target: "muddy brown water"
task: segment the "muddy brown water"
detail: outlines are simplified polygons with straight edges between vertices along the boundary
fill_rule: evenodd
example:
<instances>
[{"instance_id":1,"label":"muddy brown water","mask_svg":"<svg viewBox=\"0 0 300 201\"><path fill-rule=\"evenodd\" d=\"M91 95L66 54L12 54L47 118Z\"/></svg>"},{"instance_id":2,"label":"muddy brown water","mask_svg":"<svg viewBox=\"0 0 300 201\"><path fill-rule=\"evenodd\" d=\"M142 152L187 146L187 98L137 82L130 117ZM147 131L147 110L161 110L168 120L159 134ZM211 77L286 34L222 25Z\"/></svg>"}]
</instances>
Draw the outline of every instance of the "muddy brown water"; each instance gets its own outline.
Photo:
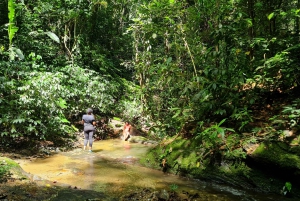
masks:
<instances>
[{"instance_id":1,"label":"muddy brown water","mask_svg":"<svg viewBox=\"0 0 300 201\"><path fill-rule=\"evenodd\" d=\"M144 156L151 146L147 145L128 143L115 138L110 140L106 140L94 142L93 150L92 154L79 148L69 152L60 152L53 154L45 158L20 159L18 162L25 171L33 175L32 180L36 181L43 180L47 180L54 185L59 184L63 184L73 189L91 190L104 193L106 196L116 200L123 195L141 188L150 188L158 191L169 190L174 186L183 199L186 194L199 194L200 198L192 200L211 201L256 201L283 200L285 198L267 194L252 193L242 189L236 189L232 187L197 180L193 180L175 175L164 173L161 171L143 167L138 164L138 159ZM72 194L67 194L63 200L72 200Z\"/></svg>"}]
</instances>

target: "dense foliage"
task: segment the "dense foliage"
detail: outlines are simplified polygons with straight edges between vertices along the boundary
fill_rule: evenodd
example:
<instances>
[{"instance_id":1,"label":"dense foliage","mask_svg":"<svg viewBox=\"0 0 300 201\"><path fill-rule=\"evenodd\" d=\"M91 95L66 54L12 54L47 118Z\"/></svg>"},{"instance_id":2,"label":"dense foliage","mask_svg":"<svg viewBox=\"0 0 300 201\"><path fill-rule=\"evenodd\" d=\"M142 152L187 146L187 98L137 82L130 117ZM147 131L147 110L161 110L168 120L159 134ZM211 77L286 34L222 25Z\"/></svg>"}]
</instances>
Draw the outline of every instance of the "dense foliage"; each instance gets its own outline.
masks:
<instances>
[{"instance_id":1,"label":"dense foliage","mask_svg":"<svg viewBox=\"0 0 300 201\"><path fill-rule=\"evenodd\" d=\"M128 101L134 101L135 97L127 94L123 99L125 87L134 90L135 86L129 83L132 78L132 69L120 65L130 54L130 44L126 36L122 36L119 19L123 17L122 10L122 5L117 2L112 2L108 8L107 2L69 1L21 1L9 0L0 4L1 16L5 13L7 17L1 18L1 35L0 44L1 50L0 54L1 62L0 85L1 89L0 96L0 126L2 143L8 145L17 139L41 140L45 139L52 140L57 137L66 137L75 132L74 122L79 121L86 108L91 107L97 111L99 115L110 114L122 115ZM126 110L123 114L128 115Z\"/></svg>"},{"instance_id":2,"label":"dense foliage","mask_svg":"<svg viewBox=\"0 0 300 201\"><path fill-rule=\"evenodd\" d=\"M137 74L144 92L144 104L156 120L163 120L168 123L167 127L179 129L189 121L204 121L209 122L227 117L236 120L242 117L246 122L251 114L249 108L254 104L261 104L261 93L277 92L284 93L299 84L299 74L298 69L299 59L294 53L299 50L298 38L299 30L299 17L297 7L297 1L264 3L263 1L199 1L191 2L166 0L164 1L152 1L140 7L138 14L134 19L130 29L135 39L135 63ZM240 129L244 126L240 125Z\"/></svg>"},{"instance_id":3,"label":"dense foliage","mask_svg":"<svg viewBox=\"0 0 300 201\"><path fill-rule=\"evenodd\" d=\"M73 121L88 107L93 107L102 114L116 115L131 120L138 125L141 119L148 121L152 133L160 139L166 136L173 136L179 133L187 137L194 136L204 148L216 150L226 143L227 157L245 157L241 152L236 152L235 147L241 147L242 132L257 133L258 129L253 126L259 112L264 108L269 108L270 112L275 106L275 99L292 97L299 87L299 11L299 1L295 0L282 1L240 0L225 1L221 0L153 0L149 1L129 0L91 0L87 1L77 0L49 0L25 1L6 0L0 3L0 88L0 126L3 142L8 143L14 138L50 139L56 136L66 136L74 132ZM295 98L293 104L280 108L270 121L263 119L266 124L261 132L267 132L277 127L269 138L276 139L281 138L284 130L298 128L299 114L299 99ZM256 141L250 137L247 141Z\"/></svg>"}]
</instances>

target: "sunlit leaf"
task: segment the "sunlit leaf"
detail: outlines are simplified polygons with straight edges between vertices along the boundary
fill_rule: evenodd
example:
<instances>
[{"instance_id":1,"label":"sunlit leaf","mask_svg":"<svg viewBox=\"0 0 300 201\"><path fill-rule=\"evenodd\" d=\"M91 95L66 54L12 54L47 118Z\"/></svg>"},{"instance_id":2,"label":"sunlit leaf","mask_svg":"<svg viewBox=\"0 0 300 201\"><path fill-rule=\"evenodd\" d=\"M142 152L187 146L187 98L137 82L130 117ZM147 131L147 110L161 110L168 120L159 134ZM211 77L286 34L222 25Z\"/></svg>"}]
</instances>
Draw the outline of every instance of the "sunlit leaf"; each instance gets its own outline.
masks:
<instances>
[{"instance_id":1,"label":"sunlit leaf","mask_svg":"<svg viewBox=\"0 0 300 201\"><path fill-rule=\"evenodd\" d=\"M220 122L219 122L218 126L222 125L226 120L227 119L224 119Z\"/></svg>"},{"instance_id":2,"label":"sunlit leaf","mask_svg":"<svg viewBox=\"0 0 300 201\"><path fill-rule=\"evenodd\" d=\"M181 112L182 111L178 110L175 115L172 116L172 118L174 118L178 117Z\"/></svg>"},{"instance_id":3,"label":"sunlit leaf","mask_svg":"<svg viewBox=\"0 0 300 201\"><path fill-rule=\"evenodd\" d=\"M274 12L268 15L268 19L271 20L274 16Z\"/></svg>"},{"instance_id":4,"label":"sunlit leaf","mask_svg":"<svg viewBox=\"0 0 300 201\"><path fill-rule=\"evenodd\" d=\"M49 31L44 33L46 34L53 40L58 43L60 43L60 39L59 38L55 33Z\"/></svg>"},{"instance_id":5,"label":"sunlit leaf","mask_svg":"<svg viewBox=\"0 0 300 201\"><path fill-rule=\"evenodd\" d=\"M80 130L73 125L71 125L72 129L77 132Z\"/></svg>"},{"instance_id":6,"label":"sunlit leaf","mask_svg":"<svg viewBox=\"0 0 300 201\"><path fill-rule=\"evenodd\" d=\"M9 41L10 45L12 44L12 40L15 34L18 30L18 27L15 26L15 4L16 6L15 0L9 0L8 3L8 8L9 12L8 14L9 22L8 29Z\"/></svg>"},{"instance_id":7,"label":"sunlit leaf","mask_svg":"<svg viewBox=\"0 0 300 201\"><path fill-rule=\"evenodd\" d=\"M65 100L61 98L60 97L58 101L56 101L57 105L63 109L67 108L66 104L67 104Z\"/></svg>"},{"instance_id":8,"label":"sunlit leaf","mask_svg":"<svg viewBox=\"0 0 300 201\"><path fill-rule=\"evenodd\" d=\"M62 118L59 120L63 123L69 123L69 122L66 118Z\"/></svg>"}]
</instances>

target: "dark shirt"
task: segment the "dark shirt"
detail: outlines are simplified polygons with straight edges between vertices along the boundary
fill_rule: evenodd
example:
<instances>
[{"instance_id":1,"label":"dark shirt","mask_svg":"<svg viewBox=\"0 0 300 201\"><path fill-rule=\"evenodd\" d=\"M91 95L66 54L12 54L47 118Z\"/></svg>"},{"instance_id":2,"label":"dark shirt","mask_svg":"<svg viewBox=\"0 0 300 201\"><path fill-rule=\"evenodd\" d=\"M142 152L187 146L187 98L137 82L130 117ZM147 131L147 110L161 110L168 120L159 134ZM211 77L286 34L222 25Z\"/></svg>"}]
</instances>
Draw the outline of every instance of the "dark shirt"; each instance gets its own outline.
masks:
<instances>
[{"instance_id":1,"label":"dark shirt","mask_svg":"<svg viewBox=\"0 0 300 201\"><path fill-rule=\"evenodd\" d=\"M95 129L93 125L93 123L95 120L94 115L84 114L86 115L83 115L82 119L84 122L84 131L92 130L96 130Z\"/></svg>"}]
</instances>

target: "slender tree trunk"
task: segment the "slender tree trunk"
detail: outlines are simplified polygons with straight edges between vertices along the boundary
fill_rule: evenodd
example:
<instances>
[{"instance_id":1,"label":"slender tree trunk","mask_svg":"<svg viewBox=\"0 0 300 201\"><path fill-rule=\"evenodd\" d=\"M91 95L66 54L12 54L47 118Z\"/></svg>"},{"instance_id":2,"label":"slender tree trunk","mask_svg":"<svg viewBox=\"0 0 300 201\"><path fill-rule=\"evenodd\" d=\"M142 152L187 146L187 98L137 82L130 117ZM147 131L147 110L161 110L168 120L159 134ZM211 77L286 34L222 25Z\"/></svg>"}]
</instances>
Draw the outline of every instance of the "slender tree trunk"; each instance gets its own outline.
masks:
<instances>
[{"instance_id":1,"label":"slender tree trunk","mask_svg":"<svg viewBox=\"0 0 300 201\"><path fill-rule=\"evenodd\" d=\"M298 16L295 21L295 31L297 35L299 38L297 39L300 40L300 36L299 36L300 32L299 34L300 19ZM299 8L300 6L300 0L298 0L297 3L297 8Z\"/></svg>"},{"instance_id":2,"label":"slender tree trunk","mask_svg":"<svg viewBox=\"0 0 300 201\"><path fill-rule=\"evenodd\" d=\"M254 28L255 24L255 12L254 8L255 0L249 0L248 3L248 13L252 23L252 25L249 29L248 32L250 40L251 42L255 36L255 32ZM250 47L249 52L250 52L249 56L250 58L250 62L254 57L254 48L252 47Z\"/></svg>"},{"instance_id":3,"label":"slender tree trunk","mask_svg":"<svg viewBox=\"0 0 300 201\"><path fill-rule=\"evenodd\" d=\"M215 50L216 54L219 54L219 41L216 41ZM220 64L220 58L219 60L218 55L215 60L216 68L219 68ZM219 15L217 15L216 24L216 28L217 30L220 22L219 19ZM216 10L220 10L220 2L217 0L216 3Z\"/></svg>"}]
</instances>

